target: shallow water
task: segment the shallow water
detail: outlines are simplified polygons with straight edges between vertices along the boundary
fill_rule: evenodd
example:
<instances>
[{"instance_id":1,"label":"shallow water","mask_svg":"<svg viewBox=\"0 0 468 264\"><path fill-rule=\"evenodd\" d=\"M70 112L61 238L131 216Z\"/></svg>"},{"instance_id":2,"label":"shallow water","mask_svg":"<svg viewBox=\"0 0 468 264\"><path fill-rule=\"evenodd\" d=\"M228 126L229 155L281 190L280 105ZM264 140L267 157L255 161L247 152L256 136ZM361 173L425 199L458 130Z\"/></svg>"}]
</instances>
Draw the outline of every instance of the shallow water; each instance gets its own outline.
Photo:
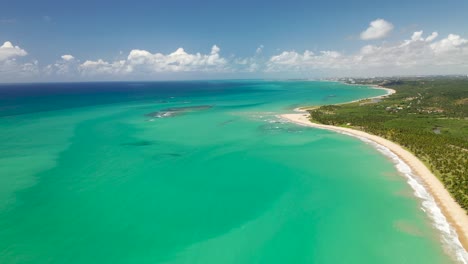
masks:
<instances>
[{"instance_id":1,"label":"shallow water","mask_svg":"<svg viewBox=\"0 0 468 264\"><path fill-rule=\"evenodd\" d=\"M370 145L348 136L286 123L275 116L300 106L337 103L384 94L383 90L326 82L211 81L202 82L108 83L2 85L0 91L0 263L368 263L451 263L451 259L444 251L441 238L410 187L388 158Z\"/></svg>"}]
</instances>

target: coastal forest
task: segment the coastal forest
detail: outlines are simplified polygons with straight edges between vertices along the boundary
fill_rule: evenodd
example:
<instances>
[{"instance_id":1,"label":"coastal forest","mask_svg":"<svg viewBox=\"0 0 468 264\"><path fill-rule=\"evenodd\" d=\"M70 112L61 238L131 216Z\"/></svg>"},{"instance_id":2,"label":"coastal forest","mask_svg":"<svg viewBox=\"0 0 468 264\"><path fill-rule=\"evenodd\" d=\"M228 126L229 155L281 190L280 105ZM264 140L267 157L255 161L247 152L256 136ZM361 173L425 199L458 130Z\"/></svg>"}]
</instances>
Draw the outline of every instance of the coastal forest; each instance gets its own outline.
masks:
<instances>
[{"instance_id":1,"label":"coastal forest","mask_svg":"<svg viewBox=\"0 0 468 264\"><path fill-rule=\"evenodd\" d=\"M309 109L311 121L329 125L348 127L360 130L383 137L399 144L410 151L423 161L427 166L443 183L455 199L464 209L468 210L468 77L454 77L395 78L389 79L367 79L351 80L355 84L378 85L389 88L394 89L396 93L380 99L367 99L342 105L326 105Z\"/></svg>"}]
</instances>

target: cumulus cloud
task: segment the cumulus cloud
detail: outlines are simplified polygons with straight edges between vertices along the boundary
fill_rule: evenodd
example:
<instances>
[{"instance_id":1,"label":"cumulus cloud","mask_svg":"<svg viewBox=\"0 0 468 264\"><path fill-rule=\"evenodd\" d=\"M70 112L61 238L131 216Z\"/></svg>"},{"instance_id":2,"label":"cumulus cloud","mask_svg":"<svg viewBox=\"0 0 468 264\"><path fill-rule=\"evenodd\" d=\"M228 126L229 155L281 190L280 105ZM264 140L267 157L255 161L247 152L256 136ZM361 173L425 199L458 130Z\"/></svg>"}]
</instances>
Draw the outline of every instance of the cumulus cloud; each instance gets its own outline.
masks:
<instances>
[{"instance_id":1,"label":"cumulus cloud","mask_svg":"<svg viewBox=\"0 0 468 264\"><path fill-rule=\"evenodd\" d=\"M321 51L317 54L311 51L307 50L302 53L299 53L295 51L285 51L278 55L272 56L267 63L266 71L270 72L285 71L300 71L318 69L334 69L344 67L348 61L347 57L336 51Z\"/></svg>"},{"instance_id":2,"label":"cumulus cloud","mask_svg":"<svg viewBox=\"0 0 468 264\"><path fill-rule=\"evenodd\" d=\"M40 69L39 64L37 60L22 63L14 59L6 60L0 63L0 79L2 82L17 81L28 81L37 78L40 74Z\"/></svg>"},{"instance_id":3,"label":"cumulus cloud","mask_svg":"<svg viewBox=\"0 0 468 264\"><path fill-rule=\"evenodd\" d=\"M125 66L125 60L116 61L114 62L109 62L111 63L101 60L103 59L100 59L96 61L92 61L88 60L83 63L84 64L79 65L79 70L82 74L87 75L93 76L94 75L119 75L124 74L129 72Z\"/></svg>"},{"instance_id":4,"label":"cumulus cloud","mask_svg":"<svg viewBox=\"0 0 468 264\"><path fill-rule=\"evenodd\" d=\"M394 26L390 23L386 21L383 19L378 19L373 21L372 21L367 29L360 34L361 39L366 40L370 40L383 38L389 35L389 33L393 30Z\"/></svg>"},{"instance_id":5,"label":"cumulus cloud","mask_svg":"<svg viewBox=\"0 0 468 264\"><path fill-rule=\"evenodd\" d=\"M213 71L222 70L226 64L226 60L219 55L220 49L217 45L212 46L210 54L199 54L201 53L191 54L187 53L183 48L179 48L175 51L167 55L157 53L153 54L144 50L132 50L128 56L126 63L130 66L129 70L141 69L156 72L165 72L203 71L211 70Z\"/></svg>"},{"instance_id":6,"label":"cumulus cloud","mask_svg":"<svg viewBox=\"0 0 468 264\"><path fill-rule=\"evenodd\" d=\"M426 40L424 41L431 42L437 38L438 37L438 33L437 32L433 32L432 34L425 39Z\"/></svg>"},{"instance_id":7,"label":"cumulus cloud","mask_svg":"<svg viewBox=\"0 0 468 264\"><path fill-rule=\"evenodd\" d=\"M354 54L345 55L335 51L323 51L316 54L307 50L303 53L299 53L295 51L285 51L277 55L271 57L267 63L267 71L279 72L282 71L311 71L316 69L345 71L351 73L367 73L381 68L381 74L388 70L387 75L391 70L393 73L406 74L410 70L421 72L421 70L433 70L436 74L438 69L441 73L449 70L454 72L458 69L468 66L468 41L460 36L452 34L441 40L435 41L438 36L438 32L433 32L430 36L424 37L423 31L417 31L408 39L398 43L377 45L366 45Z\"/></svg>"},{"instance_id":8,"label":"cumulus cloud","mask_svg":"<svg viewBox=\"0 0 468 264\"><path fill-rule=\"evenodd\" d=\"M80 61L75 59L75 57L69 54L65 54L67 55L62 55L60 60L57 60L54 64L50 64L45 67L44 67L43 71L46 75L73 76L77 74L78 72L79 62Z\"/></svg>"},{"instance_id":9,"label":"cumulus cloud","mask_svg":"<svg viewBox=\"0 0 468 264\"><path fill-rule=\"evenodd\" d=\"M74 56L67 54L66 55L62 55L61 58L66 61L71 61L75 59Z\"/></svg>"},{"instance_id":10,"label":"cumulus cloud","mask_svg":"<svg viewBox=\"0 0 468 264\"><path fill-rule=\"evenodd\" d=\"M220 56L220 47L213 45L209 54L203 54L199 53L191 54L186 52L183 48L179 48L175 51L167 55L160 53L154 53L144 50L135 49L130 51L126 59L112 62L108 62L101 59L97 61L86 61L78 67L83 74L88 74L92 75L99 74L115 74L146 73L177 72L204 72L208 71L213 72L225 71L227 66L227 60Z\"/></svg>"},{"instance_id":11,"label":"cumulus cloud","mask_svg":"<svg viewBox=\"0 0 468 264\"><path fill-rule=\"evenodd\" d=\"M436 55L440 55L449 54L457 56L462 55L460 56L467 55L468 49L468 40L463 38L458 35L453 34L449 34L448 37L432 44L430 46Z\"/></svg>"},{"instance_id":12,"label":"cumulus cloud","mask_svg":"<svg viewBox=\"0 0 468 264\"><path fill-rule=\"evenodd\" d=\"M400 45L391 45L373 46L368 53L359 53L359 62L366 64L372 63L372 65L385 66L397 66L407 68L418 66L423 67L430 66L453 65L468 65L468 41L458 35L450 34L445 38L435 42L438 33L434 32L425 39L421 30L412 34L411 39L403 41Z\"/></svg>"},{"instance_id":13,"label":"cumulus cloud","mask_svg":"<svg viewBox=\"0 0 468 264\"><path fill-rule=\"evenodd\" d=\"M10 41L6 41L0 48L0 77L2 81L13 81L18 79L29 80L30 77L39 75L39 64L37 60L26 62L19 58L26 56L28 53L23 49L18 46L14 46Z\"/></svg>"},{"instance_id":14,"label":"cumulus cloud","mask_svg":"<svg viewBox=\"0 0 468 264\"><path fill-rule=\"evenodd\" d=\"M404 40L396 42L384 42L380 44L366 45L353 53L346 53L333 50L312 51L308 50L299 52L294 50L279 51L276 55L265 56L262 45L252 50L252 57L237 57L233 55L227 58L221 57L221 49L214 44L210 51L205 53L190 53L182 48L178 48L173 52L166 54L139 49L133 49L125 57L122 53L117 60L81 60L70 54L65 54L61 56L53 63L43 67L36 61L27 60L27 52L7 41L0 48L0 76L2 80L15 79L22 81L32 76L42 80L59 80L60 78L68 80L131 79L153 79L169 77L190 76L227 76L222 74L237 74L237 76L286 76L296 73L312 76L331 75L336 76L367 75L440 74L468 73L468 40L459 35L451 34L441 38L437 32L426 34L422 31L415 31Z\"/></svg>"},{"instance_id":15,"label":"cumulus cloud","mask_svg":"<svg viewBox=\"0 0 468 264\"><path fill-rule=\"evenodd\" d=\"M14 46L11 42L7 41L1 46L0 47L0 61L4 61L15 57L27 56L27 52L19 47L20 46Z\"/></svg>"},{"instance_id":16,"label":"cumulus cloud","mask_svg":"<svg viewBox=\"0 0 468 264\"><path fill-rule=\"evenodd\" d=\"M30 74L28 73L35 74L39 73L39 68L37 59L31 62L29 62L22 63L13 59L11 60L7 60L0 63L0 74L7 74L12 76L15 75L19 75L24 76Z\"/></svg>"}]
</instances>

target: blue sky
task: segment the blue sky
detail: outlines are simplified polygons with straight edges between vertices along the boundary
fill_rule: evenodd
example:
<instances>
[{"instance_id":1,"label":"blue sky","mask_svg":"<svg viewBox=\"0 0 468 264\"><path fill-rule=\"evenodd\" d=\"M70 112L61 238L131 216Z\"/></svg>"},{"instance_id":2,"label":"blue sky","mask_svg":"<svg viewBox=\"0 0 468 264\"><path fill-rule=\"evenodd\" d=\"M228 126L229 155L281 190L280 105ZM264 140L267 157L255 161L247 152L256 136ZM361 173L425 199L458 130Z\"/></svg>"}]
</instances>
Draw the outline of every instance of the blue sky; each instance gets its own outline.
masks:
<instances>
[{"instance_id":1,"label":"blue sky","mask_svg":"<svg viewBox=\"0 0 468 264\"><path fill-rule=\"evenodd\" d=\"M366 0L344 1L335 0L321 1L205 1L51 1L28 1L16 0L3 4L0 10L0 44L8 42L28 54L4 56L3 64L0 68L0 75L5 81L7 72L11 81L42 79L47 80L75 79L80 80L92 79L133 78L153 79L176 78L190 78L196 72L203 72L202 76L211 78L283 76L288 77L316 77L338 75L359 75L369 71L365 68L356 73L342 66L346 61L323 63L315 62L325 59L317 57L312 60L304 59L304 51L311 51L318 57L322 51L333 51L348 59L358 56L363 47L369 45L382 48L397 47L406 40L411 39L413 32L423 31L423 38L435 31L439 37L434 41L440 41L452 34L460 37L451 40L462 57L468 51L464 42L468 37L468 0L438 1L370 1ZM144 50L154 54L159 53L167 55L182 47L187 54L208 54L212 52L213 44L220 48L219 56L225 60L219 62L229 66L229 70L219 68L211 69L192 67L186 68L149 70L150 66L139 72L135 68L120 71L117 77L108 71L102 75L83 74L83 67L78 67L88 60L110 63L127 59L132 50ZM366 30L371 22L381 18L391 26L391 30L379 38L362 39L361 33ZM295 67L276 67L274 71L267 65L274 56L279 56L284 52L295 52L302 57L293 61ZM67 74L53 72L52 68L45 70L47 66L57 64L63 55L72 55L75 65L70 67ZM442 73L466 73L467 66L444 55L451 72L441 68ZM425 73L420 65L409 72L433 74L438 72L436 66ZM398 74L394 65L401 66L399 61L387 66L391 74ZM29 65L35 71L29 76L20 63ZM253 64L257 65L256 71L238 68ZM380 70L374 74L385 73L386 66L379 64ZM256 51L261 46L261 56ZM415 62L421 65L428 62ZM379 55L388 58L388 54ZM279 64L285 65L284 60Z\"/></svg>"}]
</instances>

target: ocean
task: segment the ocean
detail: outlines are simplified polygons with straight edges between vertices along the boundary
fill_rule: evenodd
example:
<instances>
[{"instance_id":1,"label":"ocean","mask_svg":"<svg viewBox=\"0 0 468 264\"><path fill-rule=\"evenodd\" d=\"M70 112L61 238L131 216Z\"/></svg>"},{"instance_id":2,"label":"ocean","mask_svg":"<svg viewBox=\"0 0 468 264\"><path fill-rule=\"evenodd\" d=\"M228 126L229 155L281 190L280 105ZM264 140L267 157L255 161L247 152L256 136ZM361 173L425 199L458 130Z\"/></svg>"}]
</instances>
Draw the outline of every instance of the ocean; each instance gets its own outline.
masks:
<instances>
[{"instance_id":1,"label":"ocean","mask_svg":"<svg viewBox=\"0 0 468 264\"><path fill-rule=\"evenodd\" d=\"M298 126L280 119L277 115L291 112L298 106L332 104L385 94L382 90L333 82L236 80L228 81L141 82L9 84L0 84L0 263L217 263L451 263L455 262L434 223L422 209L422 203L392 160L370 144L355 138L333 132Z\"/></svg>"}]
</instances>

